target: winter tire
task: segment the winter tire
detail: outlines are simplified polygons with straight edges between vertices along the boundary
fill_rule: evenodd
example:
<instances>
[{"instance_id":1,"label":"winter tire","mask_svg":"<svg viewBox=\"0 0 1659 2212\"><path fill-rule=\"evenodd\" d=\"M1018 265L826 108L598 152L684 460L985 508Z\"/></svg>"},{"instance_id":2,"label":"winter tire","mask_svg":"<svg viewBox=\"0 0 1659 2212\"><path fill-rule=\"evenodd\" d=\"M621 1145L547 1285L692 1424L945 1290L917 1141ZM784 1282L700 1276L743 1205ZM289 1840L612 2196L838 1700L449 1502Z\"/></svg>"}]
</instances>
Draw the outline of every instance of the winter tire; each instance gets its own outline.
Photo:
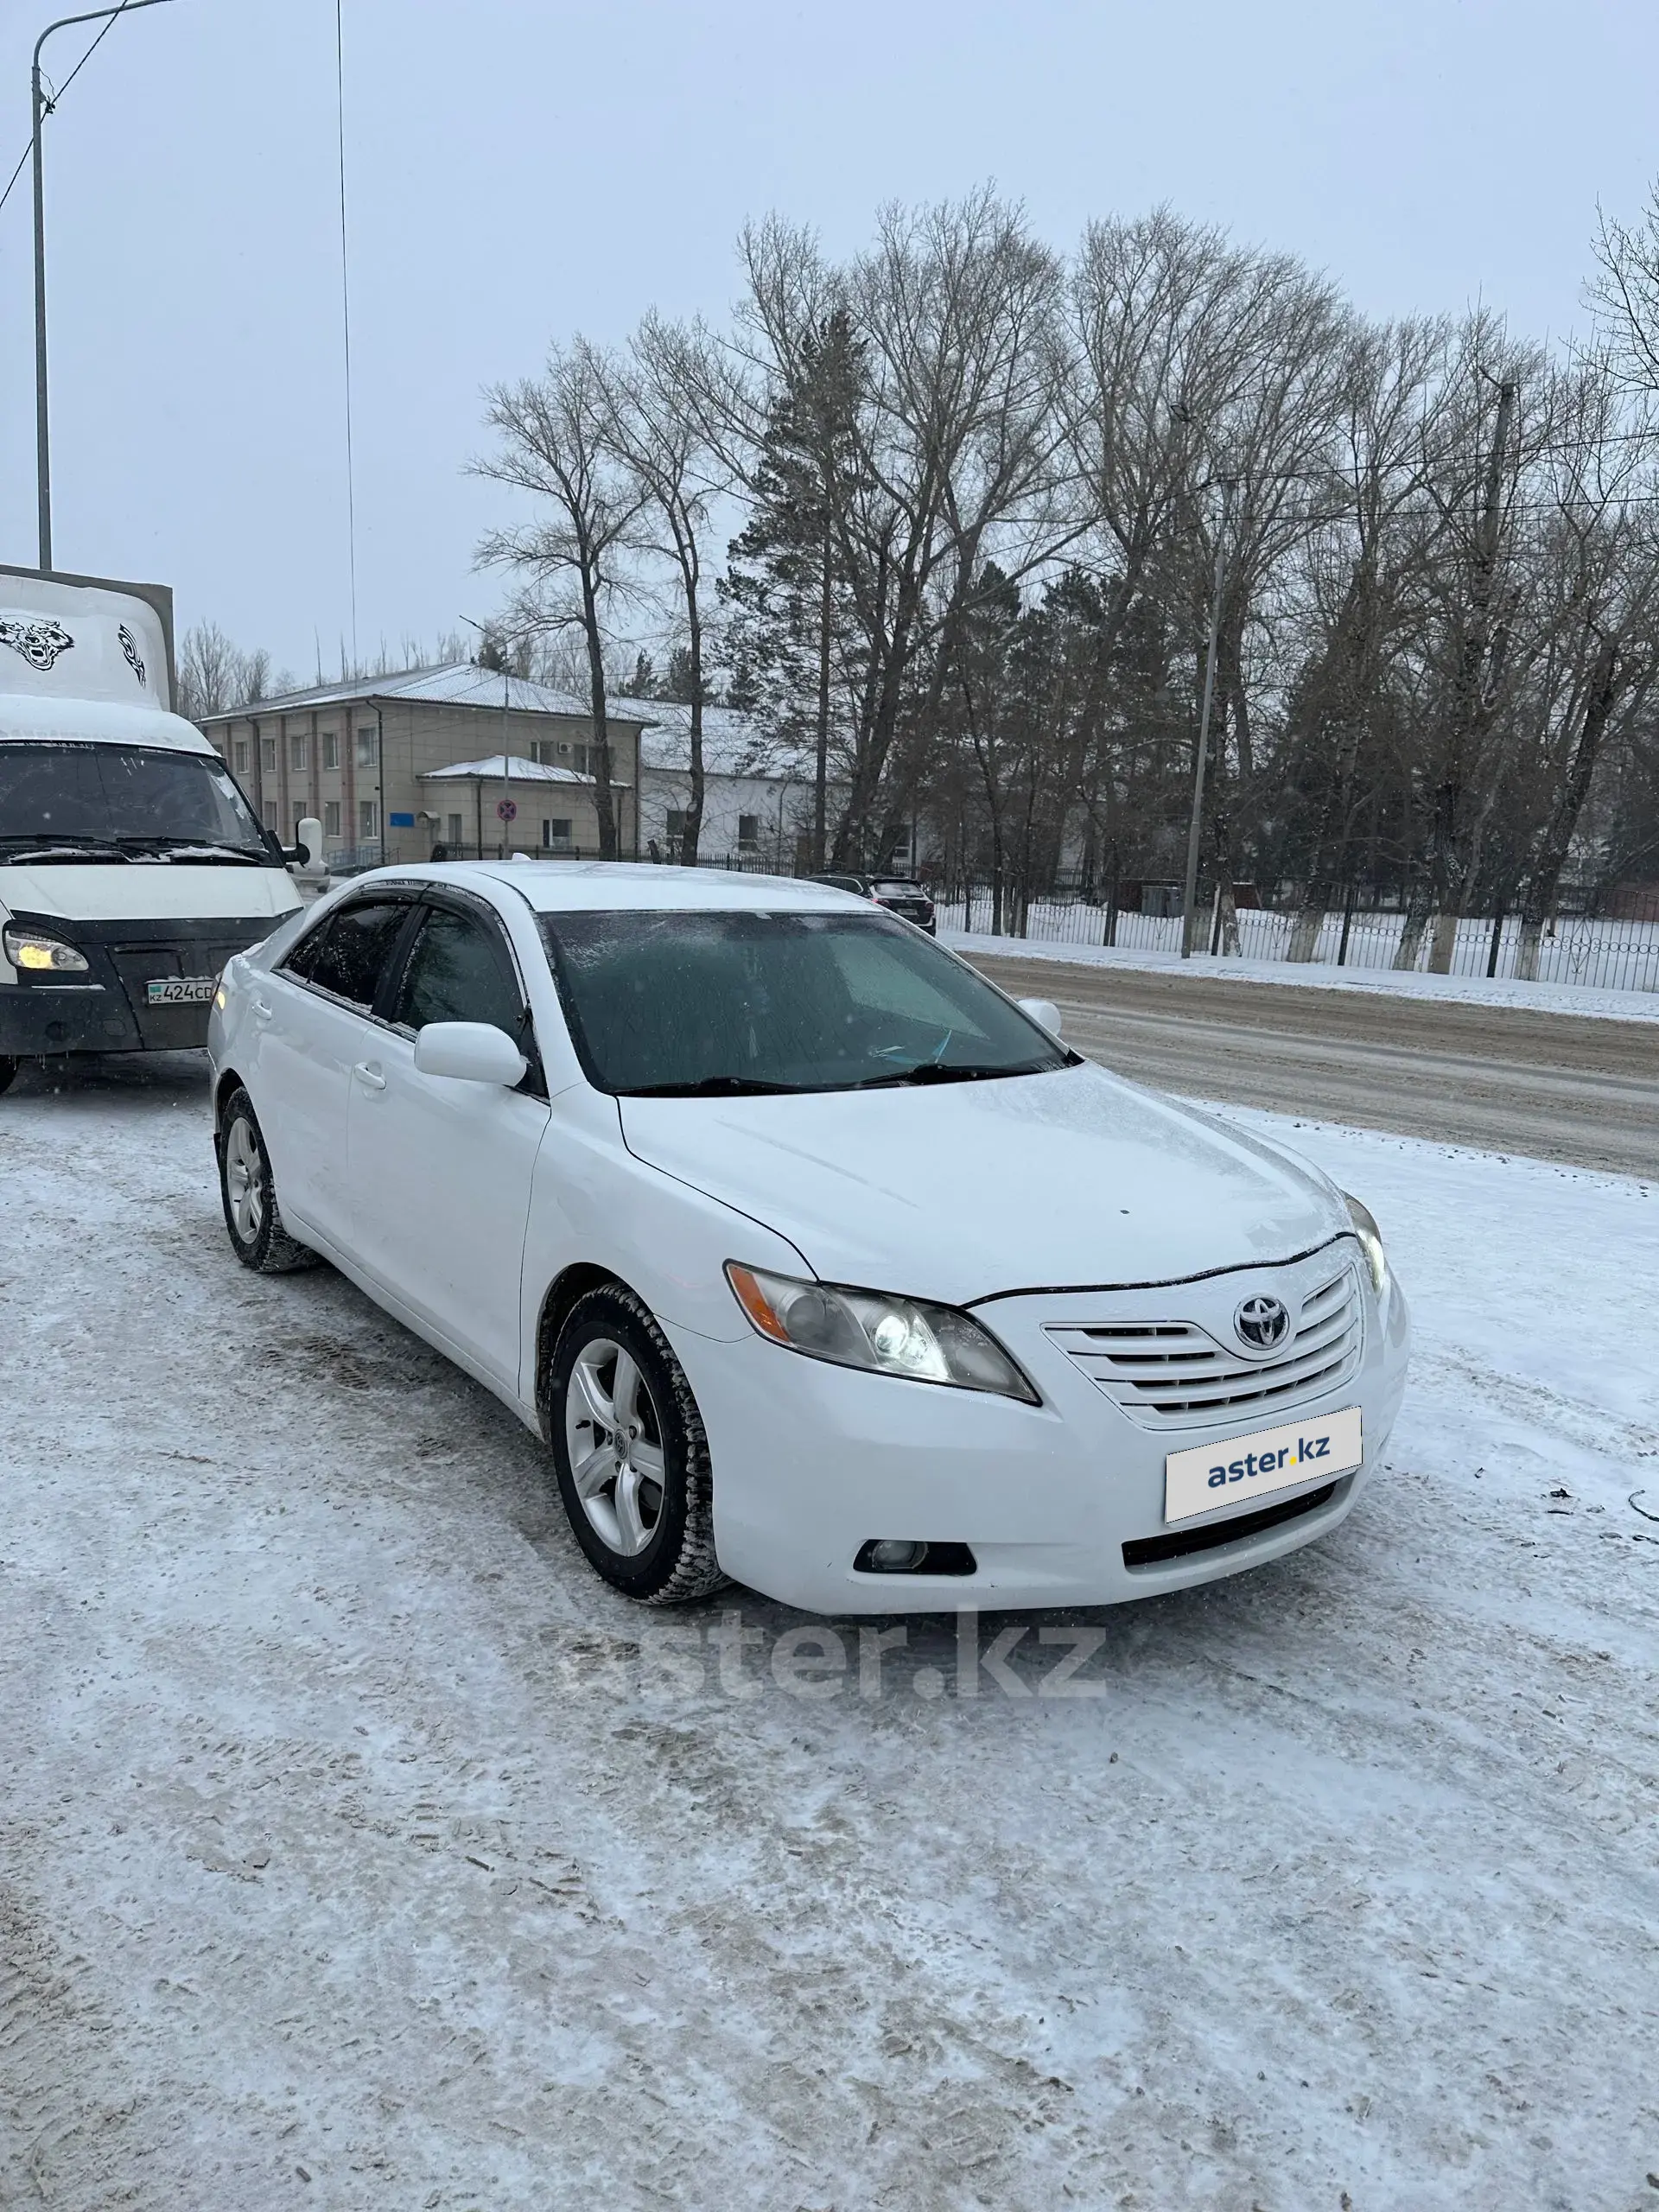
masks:
<instances>
[{"instance_id":1,"label":"winter tire","mask_svg":"<svg viewBox=\"0 0 1659 2212\"><path fill-rule=\"evenodd\" d=\"M577 1300L559 1333L543 1385L542 1413L565 1509L578 1544L601 1576L626 1595L658 1605L705 1596L722 1583L713 1539L711 1469L706 1433L686 1376L652 1313L639 1299L619 1284L591 1289Z\"/></svg>"},{"instance_id":2,"label":"winter tire","mask_svg":"<svg viewBox=\"0 0 1659 2212\"><path fill-rule=\"evenodd\" d=\"M238 1088L232 1094L222 1110L215 1135L225 1221L236 1255L249 1269L264 1274L288 1273L318 1264L318 1255L290 1236L283 1227L270 1164L251 1103L245 1090Z\"/></svg>"},{"instance_id":3,"label":"winter tire","mask_svg":"<svg viewBox=\"0 0 1659 2212\"><path fill-rule=\"evenodd\" d=\"M15 1079L18 1068L18 1061L14 1058L0 1055L0 1096L8 1090Z\"/></svg>"}]
</instances>

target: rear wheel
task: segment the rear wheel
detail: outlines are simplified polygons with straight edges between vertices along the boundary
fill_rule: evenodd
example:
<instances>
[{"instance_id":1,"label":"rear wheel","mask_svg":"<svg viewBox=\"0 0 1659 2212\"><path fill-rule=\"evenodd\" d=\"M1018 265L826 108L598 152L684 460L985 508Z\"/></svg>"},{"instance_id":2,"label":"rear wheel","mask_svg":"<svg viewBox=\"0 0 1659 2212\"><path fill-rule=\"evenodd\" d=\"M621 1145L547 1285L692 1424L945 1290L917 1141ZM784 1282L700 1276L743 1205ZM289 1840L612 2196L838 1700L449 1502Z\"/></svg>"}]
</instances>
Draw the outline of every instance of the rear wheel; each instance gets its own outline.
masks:
<instances>
[{"instance_id":1,"label":"rear wheel","mask_svg":"<svg viewBox=\"0 0 1659 2212\"><path fill-rule=\"evenodd\" d=\"M255 1272L271 1274L294 1271L317 1264L319 1255L290 1236L283 1227L270 1164L252 1105L245 1090L239 1088L232 1094L222 1110L216 1135L225 1220L232 1246L242 1263Z\"/></svg>"},{"instance_id":2,"label":"rear wheel","mask_svg":"<svg viewBox=\"0 0 1659 2212\"><path fill-rule=\"evenodd\" d=\"M648 1306L619 1284L589 1290L576 1302L560 1332L543 1390L543 1414L565 1509L576 1540L596 1571L616 1588L644 1602L669 1605L703 1596L724 1582L713 1545L711 1469L706 1433L686 1377Z\"/></svg>"}]
</instances>

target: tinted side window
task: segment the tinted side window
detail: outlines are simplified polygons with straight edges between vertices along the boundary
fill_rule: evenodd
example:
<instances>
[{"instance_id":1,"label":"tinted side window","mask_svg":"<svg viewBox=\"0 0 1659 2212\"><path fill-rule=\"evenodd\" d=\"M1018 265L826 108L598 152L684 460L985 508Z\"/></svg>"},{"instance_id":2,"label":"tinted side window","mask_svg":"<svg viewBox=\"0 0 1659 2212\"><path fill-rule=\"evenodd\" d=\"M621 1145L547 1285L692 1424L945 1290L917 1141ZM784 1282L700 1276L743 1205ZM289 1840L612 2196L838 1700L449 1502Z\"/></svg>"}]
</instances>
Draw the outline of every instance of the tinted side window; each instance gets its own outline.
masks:
<instances>
[{"instance_id":1,"label":"tinted side window","mask_svg":"<svg viewBox=\"0 0 1659 2212\"><path fill-rule=\"evenodd\" d=\"M416 1030L431 1022L458 1020L490 1023L518 1039L524 1009L521 997L503 954L488 929L480 922L444 909L430 911L406 963L391 1018Z\"/></svg>"},{"instance_id":2,"label":"tinted side window","mask_svg":"<svg viewBox=\"0 0 1659 2212\"><path fill-rule=\"evenodd\" d=\"M304 973L316 984L365 1009L372 1006L384 969L410 910L406 902L367 901L337 910L321 938Z\"/></svg>"},{"instance_id":3,"label":"tinted side window","mask_svg":"<svg viewBox=\"0 0 1659 2212\"><path fill-rule=\"evenodd\" d=\"M330 921L325 918L321 924L304 931L279 965L282 971L307 981L312 979L317 958L329 933Z\"/></svg>"}]
</instances>

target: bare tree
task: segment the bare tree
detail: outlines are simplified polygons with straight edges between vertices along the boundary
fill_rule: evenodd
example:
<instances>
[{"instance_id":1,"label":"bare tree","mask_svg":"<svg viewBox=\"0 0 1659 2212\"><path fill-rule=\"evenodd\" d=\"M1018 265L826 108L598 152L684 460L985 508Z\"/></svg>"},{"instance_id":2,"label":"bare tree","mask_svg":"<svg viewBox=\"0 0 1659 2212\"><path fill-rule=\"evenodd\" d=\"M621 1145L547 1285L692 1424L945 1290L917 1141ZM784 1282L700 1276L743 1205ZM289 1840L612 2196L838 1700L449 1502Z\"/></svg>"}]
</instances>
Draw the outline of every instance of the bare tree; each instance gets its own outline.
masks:
<instances>
[{"instance_id":1,"label":"bare tree","mask_svg":"<svg viewBox=\"0 0 1659 2212\"><path fill-rule=\"evenodd\" d=\"M639 547L667 564L672 573L686 639L690 750L689 793L678 858L687 867L696 863L704 806L705 573L710 503L729 484L729 474L706 432L702 411L690 397L698 378L688 359L699 342L692 331L663 322L654 313L646 315L632 340L626 361L607 376L604 435L640 498Z\"/></svg>"},{"instance_id":2,"label":"bare tree","mask_svg":"<svg viewBox=\"0 0 1659 2212\"><path fill-rule=\"evenodd\" d=\"M1594 247L1598 271L1588 289L1605 345L1607 365L1629 385L1650 395L1659 395L1659 182L1655 183L1642 216L1631 226L1600 215Z\"/></svg>"},{"instance_id":3,"label":"bare tree","mask_svg":"<svg viewBox=\"0 0 1659 2212\"><path fill-rule=\"evenodd\" d=\"M552 349L542 377L490 388L486 418L499 437L495 454L474 464L474 472L531 496L537 510L524 524L486 534L478 550L480 564L508 566L530 580L510 609L505 626L517 632L578 629L585 645L593 734L593 764L601 858L614 859L619 849L607 710L607 616L632 588L627 560L638 543L637 524L647 493L637 478L620 464L608 435L616 368L580 337Z\"/></svg>"},{"instance_id":4,"label":"bare tree","mask_svg":"<svg viewBox=\"0 0 1659 2212\"><path fill-rule=\"evenodd\" d=\"M1420 644L1419 606L1424 566L1432 557L1440 520L1425 494L1423 442L1432 426L1447 332L1441 323L1411 321L1395 326L1356 325L1347 342L1337 457L1329 477L1328 509L1309 541L1304 605L1313 645L1298 683L1295 741L1306 755L1300 779L1309 788L1308 867L1287 953L1292 962L1314 959L1324 919L1340 880L1351 886L1357 813L1388 764L1375 759L1363 777L1363 756L1387 744L1396 730L1402 664Z\"/></svg>"},{"instance_id":5,"label":"bare tree","mask_svg":"<svg viewBox=\"0 0 1659 2212\"><path fill-rule=\"evenodd\" d=\"M1057 495L1065 476L1055 397L1063 354L1058 338L1061 272L1055 257L1030 237L1020 213L984 191L954 207L883 212L876 247L842 273L828 269L810 236L772 223L745 235L749 289L741 327L747 359L760 367L773 394L785 389L829 317L844 309L863 352L866 376L856 413L845 429L852 459L830 487L830 531L862 642L847 719L849 799L830 857L837 867L869 855L880 840L883 811L906 796L887 786L903 716L923 742L937 726L953 647L983 561L994 556L1015 581L1049 558L1074 527Z\"/></svg>"}]
</instances>

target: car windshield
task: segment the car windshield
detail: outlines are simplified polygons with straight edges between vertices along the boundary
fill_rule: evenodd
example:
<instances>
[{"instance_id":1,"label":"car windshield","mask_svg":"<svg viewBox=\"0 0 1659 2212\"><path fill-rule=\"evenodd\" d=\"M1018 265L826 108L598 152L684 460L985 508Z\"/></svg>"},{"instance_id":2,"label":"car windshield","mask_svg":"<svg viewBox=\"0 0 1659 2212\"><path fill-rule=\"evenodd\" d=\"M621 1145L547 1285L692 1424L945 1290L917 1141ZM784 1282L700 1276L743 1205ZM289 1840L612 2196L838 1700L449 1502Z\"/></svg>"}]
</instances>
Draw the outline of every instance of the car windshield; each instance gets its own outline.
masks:
<instances>
[{"instance_id":1,"label":"car windshield","mask_svg":"<svg viewBox=\"0 0 1659 2212\"><path fill-rule=\"evenodd\" d=\"M227 770L216 758L184 752L105 744L31 741L0 743L0 860L24 858L31 849L68 852L82 848L134 857L200 855L281 865L280 858Z\"/></svg>"},{"instance_id":2,"label":"car windshield","mask_svg":"<svg viewBox=\"0 0 1659 2212\"><path fill-rule=\"evenodd\" d=\"M681 1096L818 1091L1038 1074L1069 1065L1073 1057L976 974L906 925L878 914L627 911L544 914L542 924L575 1041L590 1080L601 1090L624 1096Z\"/></svg>"}]
</instances>

